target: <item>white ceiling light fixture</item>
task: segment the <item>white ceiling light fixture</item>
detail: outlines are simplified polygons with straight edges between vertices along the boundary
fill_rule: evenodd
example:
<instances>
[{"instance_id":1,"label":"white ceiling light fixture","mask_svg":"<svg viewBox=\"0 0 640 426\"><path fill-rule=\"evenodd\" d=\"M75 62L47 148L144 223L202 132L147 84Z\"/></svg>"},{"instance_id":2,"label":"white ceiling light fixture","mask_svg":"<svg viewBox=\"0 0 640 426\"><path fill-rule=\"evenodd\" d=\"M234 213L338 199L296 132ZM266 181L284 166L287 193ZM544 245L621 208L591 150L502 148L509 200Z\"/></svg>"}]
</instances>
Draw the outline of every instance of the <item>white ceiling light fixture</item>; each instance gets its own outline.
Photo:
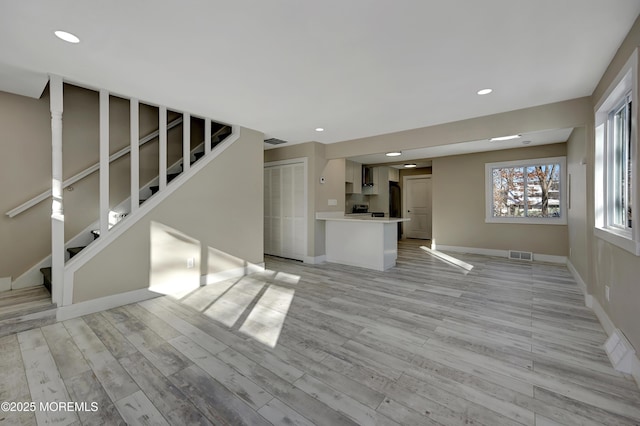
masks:
<instances>
[{"instance_id":1,"label":"white ceiling light fixture","mask_svg":"<svg viewBox=\"0 0 640 426\"><path fill-rule=\"evenodd\" d=\"M491 138L488 140L493 141L504 141L516 139L520 138L522 136L519 134L515 134L517 135L512 135L497 137Z\"/></svg>"},{"instance_id":2,"label":"white ceiling light fixture","mask_svg":"<svg viewBox=\"0 0 640 426\"><path fill-rule=\"evenodd\" d=\"M65 31L58 30L53 33L60 39L67 42L71 43L76 44L80 42L80 39L76 36L75 35Z\"/></svg>"},{"instance_id":3,"label":"white ceiling light fixture","mask_svg":"<svg viewBox=\"0 0 640 426\"><path fill-rule=\"evenodd\" d=\"M320 127L314 129L316 130L314 131L319 132L323 132L324 130L324 128Z\"/></svg>"},{"instance_id":4,"label":"white ceiling light fixture","mask_svg":"<svg viewBox=\"0 0 640 426\"><path fill-rule=\"evenodd\" d=\"M413 168L417 167L417 164L413 163L411 164L404 164L404 167L407 168Z\"/></svg>"},{"instance_id":5,"label":"white ceiling light fixture","mask_svg":"<svg viewBox=\"0 0 640 426\"><path fill-rule=\"evenodd\" d=\"M489 88L485 88L478 91L477 92L478 95L486 95L492 93L493 89Z\"/></svg>"},{"instance_id":6,"label":"white ceiling light fixture","mask_svg":"<svg viewBox=\"0 0 640 426\"><path fill-rule=\"evenodd\" d=\"M386 156L391 157L400 156L402 153L399 151L393 151L395 152L390 152L386 153Z\"/></svg>"}]
</instances>

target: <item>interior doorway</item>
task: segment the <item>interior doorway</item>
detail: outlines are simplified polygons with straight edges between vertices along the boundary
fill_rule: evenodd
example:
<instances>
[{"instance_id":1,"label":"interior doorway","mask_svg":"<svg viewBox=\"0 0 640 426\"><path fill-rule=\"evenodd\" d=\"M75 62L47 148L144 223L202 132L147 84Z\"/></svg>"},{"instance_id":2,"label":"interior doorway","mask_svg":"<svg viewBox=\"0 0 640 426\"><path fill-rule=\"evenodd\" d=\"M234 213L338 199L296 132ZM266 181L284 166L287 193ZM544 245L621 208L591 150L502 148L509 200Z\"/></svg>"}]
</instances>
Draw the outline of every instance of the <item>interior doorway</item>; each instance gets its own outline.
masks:
<instances>
[{"instance_id":1,"label":"interior doorway","mask_svg":"<svg viewBox=\"0 0 640 426\"><path fill-rule=\"evenodd\" d=\"M412 220L403 223L403 238L432 239L432 183L430 175L417 175L415 176L405 176L403 179L403 211L401 216Z\"/></svg>"}]
</instances>

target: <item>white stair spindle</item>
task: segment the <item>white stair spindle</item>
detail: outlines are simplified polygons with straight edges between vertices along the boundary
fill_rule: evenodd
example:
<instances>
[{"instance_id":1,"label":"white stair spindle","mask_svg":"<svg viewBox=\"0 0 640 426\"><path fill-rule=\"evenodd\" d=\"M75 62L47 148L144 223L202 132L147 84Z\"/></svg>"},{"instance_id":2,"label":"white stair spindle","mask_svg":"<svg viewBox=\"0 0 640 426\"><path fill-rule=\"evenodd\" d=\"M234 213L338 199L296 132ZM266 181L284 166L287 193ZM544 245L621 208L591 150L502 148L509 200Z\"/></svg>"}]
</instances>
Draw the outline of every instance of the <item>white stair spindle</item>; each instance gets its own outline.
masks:
<instances>
[{"instance_id":1,"label":"white stair spindle","mask_svg":"<svg viewBox=\"0 0 640 426\"><path fill-rule=\"evenodd\" d=\"M139 141L139 101L136 99L130 99L130 165L131 169L130 173L131 177L130 181L131 191L130 204L131 202L130 210L132 213L138 209L139 205Z\"/></svg>"},{"instance_id":2,"label":"white stair spindle","mask_svg":"<svg viewBox=\"0 0 640 426\"><path fill-rule=\"evenodd\" d=\"M211 151L211 119L206 118L208 119L205 119L205 137L204 141L205 155L209 154Z\"/></svg>"},{"instance_id":3,"label":"white stair spindle","mask_svg":"<svg viewBox=\"0 0 640 426\"><path fill-rule=\"evenodd\" d=\"M63 170L62 137L63 93L63 82L61 77L51 75L50 80L50 104L52 139L52 204L51 221L52 232L51 236L52 250L52 265L51 284L52 302L62 306L64 283L64 265L65 261L64 250L64 220L63 197Z\"/></svg>"},{"instance_id":4,"label":"white stair spindle","mask_svg":"<svg viewBox=\"0 0 640 426\"><path fill-rule=\"evenodd\" d=\"M190 167L190 161L191 157L190 150L190 132L191 134L190 125L190 113L184 113L183 116L183 172L187 172Z\"/></svg>"},{"instance_id":5,"label":"white stair spindle","mask_svg":"<svg viewBox=\"0 0 640 426\"><path fill-rule=\"evenodd\" d=\"M167 184L167 111L166 107L160 107L159 110L159 190L161 191L165 189Z\"/></svg>"},{"instance_id":6,"label":"white stair spindle","mask_svg":"<svg viewBox=\"0 0 640 426\"><path fill-rule=\"evenodd\" d=\"M108 232L109 228L109 92L105 90L100 90L99 97L99 134L100 136L99 141L100 145L99 152L99 162L100 166L99 173L99 196L100 228L101 236L105 236Z\"/></svg>"}]
</instances>

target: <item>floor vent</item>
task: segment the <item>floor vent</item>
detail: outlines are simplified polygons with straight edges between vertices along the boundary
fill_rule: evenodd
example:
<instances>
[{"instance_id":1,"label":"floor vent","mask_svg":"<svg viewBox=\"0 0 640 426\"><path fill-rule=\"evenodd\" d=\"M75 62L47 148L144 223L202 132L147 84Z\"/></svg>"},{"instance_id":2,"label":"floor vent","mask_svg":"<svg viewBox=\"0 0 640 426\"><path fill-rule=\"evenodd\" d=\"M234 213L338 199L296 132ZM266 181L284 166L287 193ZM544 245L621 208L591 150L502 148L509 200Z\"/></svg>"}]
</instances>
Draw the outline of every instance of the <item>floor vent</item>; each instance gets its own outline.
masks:
<instances>
[{"instance_id":1,"label":"floor vent","mask_svg":"<svg viewBox=\"0 0 640 426\"><path fill-rule=\"evenodd\" d=\"M613 366L616 370L624 373L631 374L635 351L633 347L623 334L619 329L615 329L604 344L605 350Z\"/></svg>"},{"instance_id":2,"label":"floor vent","mask_svg":"<svg viewBox=\"0 0 640 426\"><path fill-rule=\"evenodd\" d=\"M532 252L528 252L509 250L509 259L533 261L533 256Z\"/></svg>"}]
</instances>

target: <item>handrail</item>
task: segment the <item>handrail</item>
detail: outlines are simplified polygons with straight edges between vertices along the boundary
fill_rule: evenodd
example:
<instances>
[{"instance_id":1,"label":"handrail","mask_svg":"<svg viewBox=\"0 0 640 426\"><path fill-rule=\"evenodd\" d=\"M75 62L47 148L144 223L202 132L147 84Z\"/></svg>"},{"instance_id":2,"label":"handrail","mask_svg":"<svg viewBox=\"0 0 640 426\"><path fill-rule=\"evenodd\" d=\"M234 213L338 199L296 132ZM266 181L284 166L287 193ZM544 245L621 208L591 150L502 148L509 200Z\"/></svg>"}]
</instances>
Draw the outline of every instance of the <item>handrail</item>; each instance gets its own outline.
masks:
<instances>
[{"instance_id":1,"label":"handrail","mask_svg":"<svg viewBox=\"0 0 640 426\"><path fill-rule=\"evenodd\" d=\"M47 190L17 207L5 213L8 217L12 218L34 206L47 199L52 195L52 190ZM70 186L95 172L99 170L99 163L96 163L83 171L71 177L63 182L63 189ZM109 164L130 152L130 145L109 156ZM139 142L139 147L143 145L159 136L159 129L138 140ZM167 124L167 131L181 124L184 118L180 117Z\"/></svg>"}]
</instances>

